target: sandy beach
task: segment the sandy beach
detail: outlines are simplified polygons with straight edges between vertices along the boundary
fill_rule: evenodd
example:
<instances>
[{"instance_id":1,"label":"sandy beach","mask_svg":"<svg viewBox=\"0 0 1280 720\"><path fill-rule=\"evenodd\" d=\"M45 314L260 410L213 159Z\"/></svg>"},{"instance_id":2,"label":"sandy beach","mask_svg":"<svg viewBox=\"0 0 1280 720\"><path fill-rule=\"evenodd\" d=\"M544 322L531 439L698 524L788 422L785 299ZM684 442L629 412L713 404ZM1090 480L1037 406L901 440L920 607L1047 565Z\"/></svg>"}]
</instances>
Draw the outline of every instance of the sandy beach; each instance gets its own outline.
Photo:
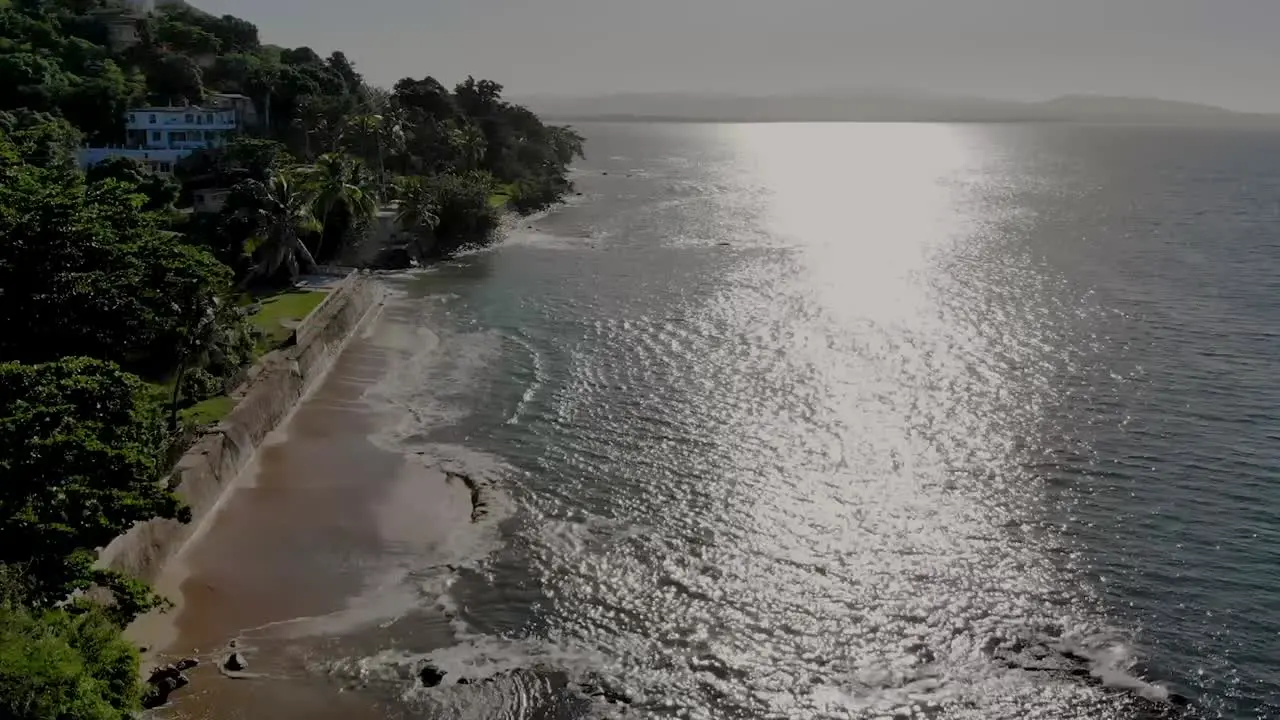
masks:
<instances>
[{"instance_id":1,"label":"sandy beach","mask_svg":"<svg viewBox=\"0 0 1280 720\"><path fill-rule=\"evenodd\" d=\"M170 612L142 620L131 632L158 663L189 655L202 659L189 687L179 692L162 716L225 719L271 717L346 718L387 717L387 709L379 709L379 691L357 672L333 672L333 666L396 646L424 650L450 641L448 618L431 608L431 588L448 579L430 566L432 557L471 522L472 491L425 457L380 449L368 437L396 417L394 411L363 398L367 390L383 379L394 363L435 340L397 317L394 304L359 330L327 375L268 442L197 534L165 571L157 587L177 604ZM231 678L217 669L233 641L250 663L245 677ZM398 620L424 606L411 628L393 627Z\"/></svg>"}]
</instances>

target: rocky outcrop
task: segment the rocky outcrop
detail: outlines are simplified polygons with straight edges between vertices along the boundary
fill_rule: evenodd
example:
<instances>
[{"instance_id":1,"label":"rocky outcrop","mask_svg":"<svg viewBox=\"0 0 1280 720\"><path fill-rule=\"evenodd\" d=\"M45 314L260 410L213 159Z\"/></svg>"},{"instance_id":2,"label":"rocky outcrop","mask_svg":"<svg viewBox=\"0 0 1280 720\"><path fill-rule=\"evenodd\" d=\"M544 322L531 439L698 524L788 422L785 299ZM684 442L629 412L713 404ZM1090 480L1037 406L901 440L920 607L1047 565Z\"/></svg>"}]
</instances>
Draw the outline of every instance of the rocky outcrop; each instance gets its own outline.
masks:
<instances>
[{"instance_id":1,"label":"rocky outcrop","mask_svg":"<svg viewBox=\"0 0 1280 720\"><path fill-rule=\"evenodd\" d=\"M447 673L430 664L426 664L418 670L419 677L424 687L436 687L442 683Z\"/></svg>"},{"instance_id":2,"label":"rocky outcrop","mask_svg":"<svg viewBox=\"0 0 1280 720\"><path fill-rule=\"evenodd\" d=\"M185 672L199 665L199 661L194 658L186 658L176 663L163 666L155 669L148 678L142 702L144 709L152 709L164 705L173 692L191 683Z\"/></svg>"},{"instance_id":3,"label":"rocky outcrop","mask_svg":"<svg viewBox=\"0 0 1280 720\"><path fill-rule=\"evenodd\" d=\"M223 421L199 438L177 463L173 475L177 494L190 506L193 520L188 524L159 519L141 523L109 544L100 554L99 565L128 573L147 582L154 582L162 568L216 506L223 493L248 464L261 441L285 419L311 386L321 379L347 341L368 314L383 301L383 288L369 276L353 272L295 329L295 341L285 349L268 355L249 375L249 379L233 395L240 398L236 407Z\"/></svg>"},{"instance_id":4,"label":"rocky outcrop","mask_svg":"<svg viewBox=\"0 0 1280 720\"><path fill-rule=\"evenodd\" d=\"M481 486L468 474L449 470L445 470L446 481L451 482L456 480L462 482L469 490L472 508L471 519L473 523L479 522L485 515L487 511L487 503L484 498Z\"/></svg>"},{"instance_id":5,"label":"rocky outcrop","mask_svg":"<svg viewBox=\"0 0 1280 720\"><path fill-rule=\"evenodd\" d=\"M227 657L223 663L223 669L232 672L240 672L245 670L249 665L242 654L238 652L234 652Z\"/></svg>"}]
</instances>

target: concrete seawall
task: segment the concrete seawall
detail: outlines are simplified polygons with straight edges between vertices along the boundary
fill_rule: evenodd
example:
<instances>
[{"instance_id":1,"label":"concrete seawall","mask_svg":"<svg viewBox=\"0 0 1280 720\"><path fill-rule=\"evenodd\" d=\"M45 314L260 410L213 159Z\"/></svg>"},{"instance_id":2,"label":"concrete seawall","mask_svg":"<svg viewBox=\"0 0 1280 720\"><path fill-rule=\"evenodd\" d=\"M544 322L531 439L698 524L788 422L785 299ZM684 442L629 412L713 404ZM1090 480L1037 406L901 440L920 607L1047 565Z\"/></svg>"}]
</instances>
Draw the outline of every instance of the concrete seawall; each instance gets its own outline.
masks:
<instances>
[{"instance_id":1,"label":"concrete seawall","mask_svg":"<svg viewBox=\"0 0 1280 720\"><path fill-rule=\"evenodd\" d=\"M183 547L218 503L224 492L249 464L262 440L286 419L311 386L320 380L365 317L382 303L384 293L380 283L364 274L352 273L296 328L294 344L266 357L234 395L240 397L237 405L214 429L201 437L179 460L172 475L178 496L190 506L193 515L191 524L159 519L139 524L110 543L100 554L99 565L130 574L146 582L155 582L166 563Z\"/></svg>"}]
</instances>

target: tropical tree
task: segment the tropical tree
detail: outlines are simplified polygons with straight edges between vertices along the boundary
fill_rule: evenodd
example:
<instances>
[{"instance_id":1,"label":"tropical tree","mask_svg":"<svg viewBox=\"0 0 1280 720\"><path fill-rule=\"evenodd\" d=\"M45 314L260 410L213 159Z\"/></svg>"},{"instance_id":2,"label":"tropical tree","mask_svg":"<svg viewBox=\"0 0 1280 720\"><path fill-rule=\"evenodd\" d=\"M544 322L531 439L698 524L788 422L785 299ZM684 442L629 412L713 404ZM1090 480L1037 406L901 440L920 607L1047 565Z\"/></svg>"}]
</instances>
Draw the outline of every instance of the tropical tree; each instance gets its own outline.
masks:
<instances>
[{"instance_id":1,"label":"tropical tree","mask_svg":"<svg viewBox=\"0 0 1280 720\"><path fill-rule=\"evenodd\" d=\"M440 221L438 204L434 190L425 178L419 176L399 177L395 188L398 204L395 221L398 226L413 237L421 255L426 255L427 245Z\"/></svg>"},{"instance_id":2,"label":"tropical tree","mask_svg":"<svg viewBox=\"0 0 1280 720\"><path fill-rule=\"evenodd\" d=\"M366 169L360 161L347 155L339 153L328 153L319 157L315 164L299 171L300 178L313 198L313 216L323 224L326 230L331 230L340 237L355 224L372 218L378 209L375 194L368 181ZM321 257L325 233L322 232L314 254Z\"/></svg>"},{"instance_id":3,"label":"tropical tree","mask_svg":"<svg viewBox=\"0 0 1280 720\"><path fill-rule=\"evenodd\" d=\"M401 227L415 235L424 256L447 256L465 247L486 244L492 241L500 220L498 212L488 200L495 186L492 176L482 172L404 177L397 185L401 205L396 219ZM430 246L423 246L429 240Z\"/></svg>"},{"instance_id":4,"label":"tropical tree","mask_svg":"<svg viewBox=\"0 0 1280 720\"><path fill-rule=\"evenodd\" d=\"M0 472L6 480L0 493L0 565L22 569L21 600L35 607L51 607L110 573L93 568L97 550L136 523L157 516L186 519L190 517L163 481L162 457L168 442L150 388L112 363L84 358L68 358L45 364L0 363Z\"/></svg>"},{"instance_id":5,"label":"tropical tree","mask_svg":"<svg viewBox=\"0 0 1280 720\"><path fill-rule=\"evenodd\" d=\"M460 164L459 169L463 171L471 171L479 169L487 151L487 141L481 129L470 122L452 127L448 134L449 143L456 154Z\"/></svg>"},{"instance_id":6,"label":"tropical tree","mask_svg":"<svg viewBox=\"0 0 1280 720\"><path fill-rule=\"evenodd\" d=\"M395 221L403 230L410 231L423 228L431 231L439 221L438 206L433 189L425 177L419 176L408 176L397 179L396 194L398 205Z\"/></svg>"},{"instance_id":7,"label":"tropical tree","mask_svg":"<svg viewBox=\"0 0 1280 720\"><path fill-rule=\"evenodd\" d=\"M302 239L305 234L321 230L322 226L313 213L314 194L294 179L289 172L273 173L266 183L250 180L236 185L227 203L234 204L237 217L247 222L255 229L246 248L255 257L255 262L245 279L244 283L272 278L283 268L287 268L290 279L296 279L302 269L315 268L316 262Z\"/></svg>"},{"instance_id":8,"label":"tropical tree","mask_svg":"<svg viewBox=\"0 0 1280 720\"><path fill-rule=\"evenodd\" d=\"M10 720L121 720L142 709L138 649L121 636L119 626L103 612L94 609L74 613L57 610L30 610L6 603L0 605L0 716Z\"/></svg>"},{"instance_id":9,"label":"tropical tree","mask_svg":"<svg viewBox=\"0 0 1280 720\"><path fill-rule=\"evenodd\" d=\"M123 156L111 157L91 167L86 172L86 180L91 183L115 180L122 182L144 196L146 200L142 207L143 211L155 211L168 209L177 201L180 189L179 185L170 179L149 170L137 160Z\"/></svg>"},{"instance_id":10,"label":"tropical tree","mask_svg":"<svg viewBox=\"0 0 1280 720\"><path fill-rule=\"evenodd\" d=\"M41 168L26 164L0 166L0 258L0 324L9 331L0 336L0 359L41 362L75 354L119 362L132 370L165 372L173 367L176 346L183 333L185 308L210 306L230 282L230 272L205 251L185 244L161 228L161 217L142 209L146 200L137 187L113 178L87 184L82 174L61 168ZM19 151L0 135L0 157L14 158Z\"/></svg>"},{"instance_id":11,"label":"tropical tree","mask_svg":"<svg viewBox=\"0 0 1280 720\"><path fill-rule=\"evenodd\" d=\"M382 155L379 145L380 129L384 119L380 114L369 112L355 115L347 119L347 124L344 135L348 149L352 150L367 161L373 160L381 179Z\"/></svg>"}]
</instances>

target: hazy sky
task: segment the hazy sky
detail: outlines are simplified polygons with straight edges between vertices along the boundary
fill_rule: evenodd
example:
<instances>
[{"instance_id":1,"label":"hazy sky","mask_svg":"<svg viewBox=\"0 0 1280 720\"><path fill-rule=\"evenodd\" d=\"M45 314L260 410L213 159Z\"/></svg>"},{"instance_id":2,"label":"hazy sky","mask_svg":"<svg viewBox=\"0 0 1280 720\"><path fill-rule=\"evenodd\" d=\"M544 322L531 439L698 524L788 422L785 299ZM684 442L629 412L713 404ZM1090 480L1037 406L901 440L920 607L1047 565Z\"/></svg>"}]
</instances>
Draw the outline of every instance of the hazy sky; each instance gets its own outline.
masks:
<instances>
[{"instance_id":1,"label":"hazy sky","mask_svg":"<svg viewBox=\"0 0 1280 720\"><path fill-rule=\"evenodd\" d=\"M890 87L1032 99L1073 92L1146 95L1209 102L1242 109L1280 111L1280 0L580 0L193 0L198 7L217 14L230 13L256 22L266 43L310 46L320 52L343 49L370 81L387 86L402 76L432 75L449 84L470 74L498 80L513 95L687 90L762 93L843 88Z\"/></svg>"}]
</instances>

